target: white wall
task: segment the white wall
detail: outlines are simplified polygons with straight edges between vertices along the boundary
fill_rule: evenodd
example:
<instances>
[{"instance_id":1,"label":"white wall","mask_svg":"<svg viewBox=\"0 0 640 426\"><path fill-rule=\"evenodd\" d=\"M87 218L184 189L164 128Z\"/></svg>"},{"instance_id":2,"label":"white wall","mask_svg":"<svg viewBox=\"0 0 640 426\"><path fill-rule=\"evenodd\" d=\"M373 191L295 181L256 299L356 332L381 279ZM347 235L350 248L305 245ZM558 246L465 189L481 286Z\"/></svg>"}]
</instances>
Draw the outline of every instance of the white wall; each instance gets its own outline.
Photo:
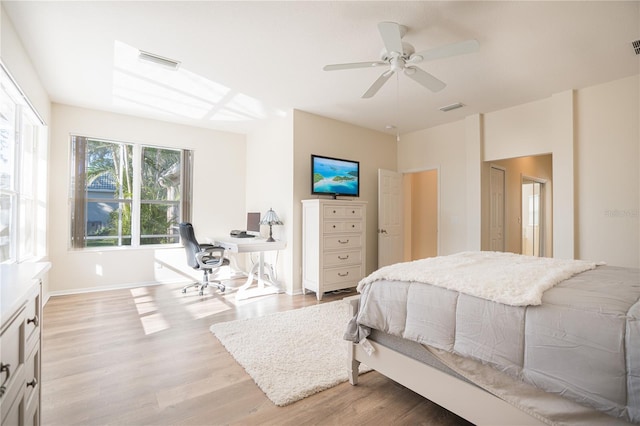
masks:
<instances>
[{"instance_id":1,"label":"white wall","mask_svg":"<svg viewBox=\"0 0 640 426\"><path fill-rule=\"evenodd\" d=\"M603 260L612 265L640 267L639 229L640 203L640 179L638 175L640 98L639 75L575 91L566 91L541 100L482 115L482 126L471 126L467 120L403 135L398 149L398 170L407 171L441 167L441 254L480 248L474 245L481 235L473 235L477 221L467 215L480 215L481 207L476 204L478 188L470 188L474 178L469 176L469 165L477 155L477 162L551 153L553 157L553 257ZM475 128L480 128L482 149L478 150Z\"/></svg>"},{"instance_id":2,"label":"white wall","mask_svg":"<svg viewBox=\"0 0 640 426\"><path fill-rule=\"evenodd\" d=\"M38 76L37 72L16 33L13 25L4 11L2 4L0 2L0 57L4 65L47 126L47 139L50 140L51 107L51 103L48 95ZM50 241L46 232L49 227L48 210L43 213L47 217L44 221L45 229L37 229L44 234L44 259L37 260L48 260ZM49 278L47 274L43 279L43 293L47 294L49 290Z\"/></svg>"},{"instance_id":3,"label":"white wall","mask_svg":"<svg viewBox=\"0 0 640 426\"><path fill-rule=\"evenodd\" d=\"M245 223L245 182L246 144L244 135L227 133L69 106L54 104L52 110L51 148L50 159L50 258L53 264L50 274L50 290L51 294L168 281L184 281L193 277L200 279L201 275L187 267L183 248L163 249L144 248L136 249L72 250L68 248L70 220L69 191L69 163L70 135L75 134L119 141L189 149L194 150L193 191L193 223L197 238L201 240L211 236L228 235L229 229Z\"/></svg>"},{"instance_id":4,"label":"white wall","mask_svg":"<svg viewBox=\"0 0 640 426\"><path fill-rule=\"evenodd\" d=\"M464 121L456 122L402 135L398 147L398 161L397 170L401 172L411 172L432 169L439 169L440 200L439 211L440 255L445 255L467 250L467 234L468 209L466 204L467 178L465 138L466 130Z\"/></svg>"},{"instance_id":5,"label":"white wall","mask_svg":"<svg viewBox=\"0 0 640 426\"><path fill-rule=\"evenodd\" d=\"M397 153L396 138L392 135L367 129L302 111L294 110L294 141L293 210L296 223L293 232L292 244L297 248L294 253L294 291L301 290L302 205L300 200L313 198L311 192L310 155L315 154L360 161L360 195L359 200L367 202L367 217L366 236L367 242L366 269L368 274L377 268L377 179L378 169L396 170L396 157Z\"/></svg>"},{"instance_id":6,"label":"white wall","mask_svg":"<svg viewBox=\"0 0 640 426\"><path fill-rule=\"evenodd\" d=\"M519 157L547 154L552 154L554 183L553 200L553 256L559 258L574 258L574 160L573 156L574 136L573 132L574 122L573 93L569 91L554 95L549 98L490 113L484 115L484 157L481 161L489 161Z\"/></svg>"},{"instance_id":7,"label":"white wall","mask_svg":"<svg viewBox=\"0 0 640 426\"><path fill-rule=\"evenodd\" d=\"M273 209L284 224L272 227L274 239L287 241L287 248L279 252L265 252L264 256L266 261L277 265L277 280L287 293L292 293L294 280L292 274L293 254L296 248L290 239L297 223L292 200L293 186L293 111L289 111L286 116L265 121L253 132L247 136L246 203L247 211L260 212L262 217L269 208ZM261 233L267 237L269 230L269 226L262 226Z\"/></svg>"},{"instance_id":8,"label":"white wall","mask_svg":"<svg viewBox=\"0 0 640 426\"><path fill-rule=\"evenodd\" d=\"M46 124L50 124L51 107L49 97L41 82L37 73L32 63L15 31L13 24L9 19L2 6L0 9L0 56L3 62L37 111L44 120Z\"/></svg>"},{"instance_id":9,"label":"white wall","mask_svg":"<svg viewBox=\"0 0 640 426\"><path fill-rule=\"evenodd\" d=\"M576 124L577 141L576 146L576 179L577 185L576 210L576 253L579 258L601 260L617 265L640 266L639 232L640 198L639 172L640 140L640 75L577 91L576 98L577 119Z\"/></svg>"}]
</instances>

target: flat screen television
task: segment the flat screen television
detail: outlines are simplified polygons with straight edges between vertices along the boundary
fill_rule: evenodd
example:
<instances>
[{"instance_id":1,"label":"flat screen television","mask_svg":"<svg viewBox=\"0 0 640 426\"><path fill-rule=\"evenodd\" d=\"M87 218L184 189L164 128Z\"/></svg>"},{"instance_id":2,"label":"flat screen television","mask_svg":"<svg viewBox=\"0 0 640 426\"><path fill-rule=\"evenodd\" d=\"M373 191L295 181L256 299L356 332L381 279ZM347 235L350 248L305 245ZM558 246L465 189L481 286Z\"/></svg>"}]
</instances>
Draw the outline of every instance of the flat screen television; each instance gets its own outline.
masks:
<instances>
[{"instance_id":1,"label":"flat screen television","mask_svg":"<svg viewBox=\"0 0 640 426\"><path fill-rule=\"evenodd\" d=\"M311 192L315 195L329 195L334 197L341 196L359 197L359 161L349 160L322 156L311 154L311 178L312 187Z\"/></svg>"}]
</instances>

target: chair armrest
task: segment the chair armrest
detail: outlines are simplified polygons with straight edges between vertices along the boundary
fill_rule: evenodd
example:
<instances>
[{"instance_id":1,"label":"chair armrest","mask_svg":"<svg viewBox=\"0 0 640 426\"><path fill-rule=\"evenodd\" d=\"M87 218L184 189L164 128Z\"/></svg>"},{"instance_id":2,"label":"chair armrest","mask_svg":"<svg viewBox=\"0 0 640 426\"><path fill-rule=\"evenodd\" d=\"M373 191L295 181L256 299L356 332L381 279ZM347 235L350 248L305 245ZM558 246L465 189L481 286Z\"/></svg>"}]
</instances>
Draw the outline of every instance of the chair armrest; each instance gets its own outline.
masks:
<instances>
[{"instance_id":1,"label":"chair armrest","mask_svg":"<svg viewBox=\"0 0 640 426\"><path fill-rule=\"evenodd\" d=\"M201 245L202 250L196 254L196 259L201 268L205 268L218 267L223 265L225 260L224 256L225 248L218 246L208 245L209 247L204 248L203 246L208 246L206 245ZM212 260L218 260L215 262L209 262Z\"/></svg>"}]
</instances>

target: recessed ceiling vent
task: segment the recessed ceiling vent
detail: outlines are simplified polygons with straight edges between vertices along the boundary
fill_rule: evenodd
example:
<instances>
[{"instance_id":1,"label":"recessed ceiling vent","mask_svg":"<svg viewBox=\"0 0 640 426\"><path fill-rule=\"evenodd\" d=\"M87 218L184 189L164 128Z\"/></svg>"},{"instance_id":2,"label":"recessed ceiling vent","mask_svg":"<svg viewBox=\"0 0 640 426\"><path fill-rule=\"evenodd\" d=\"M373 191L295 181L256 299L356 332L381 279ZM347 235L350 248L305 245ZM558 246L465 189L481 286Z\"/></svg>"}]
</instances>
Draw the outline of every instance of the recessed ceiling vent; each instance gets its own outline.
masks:
<instances>
[{"instance_id":1,"label":"recessed ceiling vent","mask_svg":"<svg viewBox=\"0 0 640 426\"><path fill-rule=\"evenodd\" d=\"M445 106L439 108L441 111L446 112L460 108L464 106L465 105L460 102Z\"/></svg>"},{"instance_id":2,"label":"recessed ceiling vent","mask_svg":"<svg viewBox=\"0 0 640 426\"><path fill-rule=\"evenodd\" d=\"M180 64L180 62L145 51L139 50L139 59L150 62L175 70L177 70Z\"/></svg>"},{"instance_id":3,"label":"recessed ceiling vent","mask_svg":"<svg viewBox=\"0 0 640 426\"><path fill-rule=\"evenodd\" d=\"M635 40L637 41L633 41L632 44L636 55L640 55L640 40Z\"/></svg>"}]
</instances>

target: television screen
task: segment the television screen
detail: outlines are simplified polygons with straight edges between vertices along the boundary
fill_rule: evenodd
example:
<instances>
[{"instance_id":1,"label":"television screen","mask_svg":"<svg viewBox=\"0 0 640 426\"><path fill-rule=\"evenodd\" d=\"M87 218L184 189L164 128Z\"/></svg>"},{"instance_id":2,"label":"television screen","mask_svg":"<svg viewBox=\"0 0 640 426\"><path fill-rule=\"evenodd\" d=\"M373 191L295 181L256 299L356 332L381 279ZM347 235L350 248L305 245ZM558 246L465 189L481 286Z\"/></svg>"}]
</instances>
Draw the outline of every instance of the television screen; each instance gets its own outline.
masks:
<instances>
[{"instance_id":1,"label":"television screen","mask_svg":"<svg viewBox=\"0 0 640 426\"><path fill-rule=\"evenodd\" d=\"M312 194L319 195L348 196L359 197L359 162L350 160L340 159L315 155L311 155Z\"/></svg>"}]
</instances>

